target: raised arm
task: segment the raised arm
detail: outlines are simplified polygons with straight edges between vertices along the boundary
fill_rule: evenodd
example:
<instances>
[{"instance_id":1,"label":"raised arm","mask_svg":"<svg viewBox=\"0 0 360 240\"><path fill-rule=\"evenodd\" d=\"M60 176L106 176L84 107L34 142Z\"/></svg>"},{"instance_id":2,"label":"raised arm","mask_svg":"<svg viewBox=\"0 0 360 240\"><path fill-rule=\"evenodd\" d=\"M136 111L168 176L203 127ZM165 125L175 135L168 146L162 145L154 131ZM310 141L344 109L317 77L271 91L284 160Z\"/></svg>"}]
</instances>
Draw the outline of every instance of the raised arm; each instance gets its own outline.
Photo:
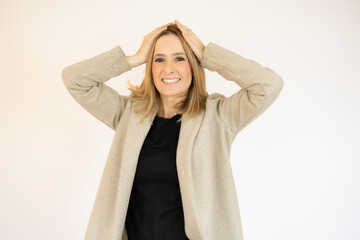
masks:
<instances>
[{"instance_id":1,"label":"raised arm","mask_svg":"<svg viewBox=\"0 0 360 240\"><path fill-rule=\"evenodd\" d=\"M282 78L269 68L262 66L256 62L245 58L235 53L210 42L206 47L203 53L201 65L209 70L218 72L221 76L238 84L241 88L238 92L227 98L218 98L217 107L218 116L225 122L226 122L233 132L237 133L261 114L271 105L280 93L283 87L283 82Z\"/></svg>"},{"instance_id":2,"label":"raised arm","mask_svg":"<svg viewBox=\"0 0 360 240\"><path fill-rule=\"evenodd\" d=\"M127 102L127 97L119 95L118 92L105 84L109 79L117 76L124 72L129 71L131 68L129 64L126 60L125 56L121 48L119 46L89 59L70 65L63 69L62 74L62 79L65 86L71 95L81 106L98 119L114 130L116 129L119 120L122 112Z\"/></svg>"},{"instance_id":3,"label":"raised arm","mask_svg":"<svg viewBox=\"0 0 360 240\"><path fill-rule=\"evenodd\" d=\"M62 74L62 79L65 86L71 95L81 106L98 119L114 130L116 129L119 120L128 100L126 96L119 95L117 91L111 88L105 84L106 81L123 73L135 67L145 63L151 43L157 34L166 29L169 23L157 28L145 36L141 46L136 54L132 56L125 56L121 48L118 46L108 51L91 58L71 65L63 69Z\"/></svg>"},{"instance_id":4,"label":"raised arm","mask_svg":"<svg viewBox=\"0 0 360 240\"><path fill-rule=\"evenodd\" d=\"M182 32L184 37L203 66L211 71L217 71L221 76L238 84L242 88L229 98L222 97L218 97L213 100L218 102L216 107L218 117L229 126L234 133L238 133L243 128L263 112L273 103L283 88L283 82L282 78L269 68L262 66L256 62L245 58L233 52L219 46L211 42L205 47L198 37L188 28L176 20L175 22Z\"/></svg>"}]
</instances>

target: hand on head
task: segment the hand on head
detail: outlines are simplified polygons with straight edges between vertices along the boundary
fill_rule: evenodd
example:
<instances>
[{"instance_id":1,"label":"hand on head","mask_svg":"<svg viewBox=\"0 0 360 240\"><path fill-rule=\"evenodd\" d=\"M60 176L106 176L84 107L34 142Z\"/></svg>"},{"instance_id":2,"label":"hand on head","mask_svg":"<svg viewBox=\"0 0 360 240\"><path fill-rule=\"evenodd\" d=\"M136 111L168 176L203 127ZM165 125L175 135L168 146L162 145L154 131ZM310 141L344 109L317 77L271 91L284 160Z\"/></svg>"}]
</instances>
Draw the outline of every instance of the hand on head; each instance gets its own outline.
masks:
<instances>
[{"instance_id":1,"label":"hand on head","mask_svg":"<svg viewBox=\"0 0 360 240\"><path fill-rule=\"evenodd\" d=\"M196 56L197 56L198 60L201 62L203 52L205 48L204 44L201 41L192 31L192 30L183 25L177 20L175 20L175 22L176 26L180 29L184 38L187 42Z\"/></svg>"},{"instance_id":2,"label":"hand on head","mask_svg":"<svg viewBox=\"0 0 360 240\"><path fill-rule=\"evenodd\" d=\"M155 29L150 33L145 36L143 41L139 49L136 54L139 59L139 60L141 63L145 63L147 58L147 56L154 38L160 33L165 30L166 30L169 25L173 24L174 23L170 22Z\"/></svg>"},{"instance_id":3,"label":"hand on head","mask_svg":"<svg viewBox=\"0 0 360 240\"><path fill-rule=\"evenodd\" d=\"M135 55L134 56L136 59L137 64L135 65L140 65L144 63L146 63L148 53L150 49L152 43L154 39L158 34L167 29L168 26L173 24L175 23L176 25L181 31L184 38L187 42L198 59L200 61L201 61L202 55L205 48L204 44L201 41L192 31L192 30L183 25L177 20L175 20L174 23L172 22L166 24L159 27L158 27L144 37L143 41L139 49Z\"/></svg>"}]
</instances>

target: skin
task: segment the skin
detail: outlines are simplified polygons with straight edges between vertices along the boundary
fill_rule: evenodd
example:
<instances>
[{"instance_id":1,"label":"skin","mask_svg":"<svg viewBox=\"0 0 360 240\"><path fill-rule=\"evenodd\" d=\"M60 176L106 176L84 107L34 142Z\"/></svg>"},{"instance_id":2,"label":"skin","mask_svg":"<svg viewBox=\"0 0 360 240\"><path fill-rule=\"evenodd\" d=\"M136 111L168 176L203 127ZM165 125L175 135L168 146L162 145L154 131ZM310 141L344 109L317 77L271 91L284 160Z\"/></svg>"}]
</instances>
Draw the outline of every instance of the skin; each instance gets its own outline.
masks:
<instances>
[{"instance_id":1,"label":"skin","mask_svg":"<svg viewBox=\"0 0 360 240\"><path fill-rule=\"evenodd\" d=\"M173 106L179 101L186 98L192 79L191 67L179 38L173 34L165 35L159 38L155 46L154 57L152 67L152 72L155 86L160 93L162 104L159 109L158 116L162 116L166 118L176 115L177 111ZM161 80L164 79L175 79L180 78L180 81L173 83L166 83Z\"/></svg>"},{"instance_id":2,"label":"skin","mask_svg":"<svg viewBox=\"0 0 360 240\"><path fill-rule=\"evenodd\" d=\"M161 104L157 115L166 118L170 118L179 113L176 107L176 103L186 96L189 87L191 82L191 69L188 61L185 55L180 55L176 56L172 54L181 52L185 53L178 37L171 34L160 37L156 44L154 55L159 54L164 54L160 57L163 59L156 62L156 56L154 59L152 70L154 78L154 82L161 96ZM173 22L170 22L155 29L150 33L146 35L139 49L135 55L131 56L126 56L126 59L132 68L139 66L146 63L146 56L150 49L151 44L154 38L160 33L168 27ZM183 36L200 62L205 48L204 44L201 41L192 31L192 30L183 25L177 20L173 21L181 31ZM181 81L174 85L166 85L160 79L166 77L181 77ZM184 60L180 60L179 56L185 59Z\"/></svg>"}]
</instances>

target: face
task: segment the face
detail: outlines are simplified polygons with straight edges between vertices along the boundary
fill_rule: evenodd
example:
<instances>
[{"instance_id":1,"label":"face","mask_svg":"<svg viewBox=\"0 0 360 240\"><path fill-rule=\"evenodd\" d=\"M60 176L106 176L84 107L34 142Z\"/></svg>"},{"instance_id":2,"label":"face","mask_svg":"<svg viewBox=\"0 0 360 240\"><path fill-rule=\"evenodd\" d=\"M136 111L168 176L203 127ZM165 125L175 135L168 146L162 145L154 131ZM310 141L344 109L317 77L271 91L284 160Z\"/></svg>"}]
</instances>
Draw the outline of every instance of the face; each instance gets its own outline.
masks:
<instances>
[{"instance_id":1,"label":"face","mask_svg":"<svg viewBox=\"0 0 360 240\"><path fill-rule=\"evenodd\" d=\"M176 35L172 34L168 34L163 36L159 38L155 46L152 65L152 72L155 85L160 94L162 99L172 97L185 97L187 93L192 80L192 76L191 67L184 50L180 40Z\"/></svg>"}]
</instances>

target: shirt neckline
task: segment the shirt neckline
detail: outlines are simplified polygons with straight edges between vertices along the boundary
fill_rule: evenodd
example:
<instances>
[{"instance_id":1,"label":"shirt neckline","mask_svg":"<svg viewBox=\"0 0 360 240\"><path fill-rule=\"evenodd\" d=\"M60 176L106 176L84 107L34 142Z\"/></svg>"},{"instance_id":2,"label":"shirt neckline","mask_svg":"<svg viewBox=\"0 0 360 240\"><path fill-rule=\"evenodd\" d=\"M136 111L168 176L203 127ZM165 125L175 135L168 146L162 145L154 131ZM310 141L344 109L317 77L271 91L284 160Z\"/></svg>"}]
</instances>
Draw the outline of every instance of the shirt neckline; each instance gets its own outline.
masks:
<instances>
[{"instance_id":1,"label":"shirt neckline","mask_svg":"<svg viewBox=\"0 0 360 240\"><path fill-rule=\"evenodd\" d=\"M170 118L159 117L161 116L156 115L155 118L165 120L171 120L175 118L181 117L181 114L177 114L172 117Z\"/></svg>"}]
</instances>

